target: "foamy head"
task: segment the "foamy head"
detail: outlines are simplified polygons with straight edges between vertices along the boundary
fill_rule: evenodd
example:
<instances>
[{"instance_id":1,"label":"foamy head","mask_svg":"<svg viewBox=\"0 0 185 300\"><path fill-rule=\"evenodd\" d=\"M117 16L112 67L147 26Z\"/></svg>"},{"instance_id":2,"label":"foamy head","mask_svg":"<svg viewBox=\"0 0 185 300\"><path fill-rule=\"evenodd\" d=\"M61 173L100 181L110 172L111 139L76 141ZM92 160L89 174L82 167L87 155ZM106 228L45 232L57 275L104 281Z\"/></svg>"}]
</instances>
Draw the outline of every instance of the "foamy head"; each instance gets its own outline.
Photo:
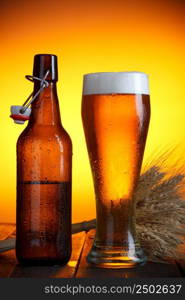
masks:
<instances>
[{"instance_id":1,"label":"foamy head","mask_svg":"<svg viewBox=\"0 0 185 300\"><path fill-rule=\"evenodd\" d=\"M149 95L148 76L147 74L140 72L101 72L99 73L92 73L84 75L83 91L83 95L98 94L142 94Z\"/></svg>"}]
</instances>

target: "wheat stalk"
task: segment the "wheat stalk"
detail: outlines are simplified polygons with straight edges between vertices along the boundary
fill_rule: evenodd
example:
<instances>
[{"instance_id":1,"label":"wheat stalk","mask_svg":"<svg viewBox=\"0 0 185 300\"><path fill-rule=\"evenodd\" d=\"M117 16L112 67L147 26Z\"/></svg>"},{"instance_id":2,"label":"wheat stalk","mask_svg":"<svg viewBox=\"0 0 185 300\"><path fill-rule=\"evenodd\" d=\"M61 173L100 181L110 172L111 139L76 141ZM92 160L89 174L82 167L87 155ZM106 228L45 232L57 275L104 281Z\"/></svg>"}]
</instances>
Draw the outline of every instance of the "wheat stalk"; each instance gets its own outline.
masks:
<instances>
[{"instance_id":1,"label":"wheat stalk","mask_svg":"<svg viewBox=\"0 0 185 300\"><path fill-rule=\"evenodd\" d=\"M158 159L153 161L152 164L140 177L134 198L136 205L136 227L139 240L145 252L151 261L164 260L167 258L180 259L185 259L185 254L181 247L185 242L185 197L183 193L183 187L185 183L185 171L180 162L174 167L167 171L162 171L163 165L167 158L167 154L162 154L163 160Z\"/></svg>"}]
</instances>

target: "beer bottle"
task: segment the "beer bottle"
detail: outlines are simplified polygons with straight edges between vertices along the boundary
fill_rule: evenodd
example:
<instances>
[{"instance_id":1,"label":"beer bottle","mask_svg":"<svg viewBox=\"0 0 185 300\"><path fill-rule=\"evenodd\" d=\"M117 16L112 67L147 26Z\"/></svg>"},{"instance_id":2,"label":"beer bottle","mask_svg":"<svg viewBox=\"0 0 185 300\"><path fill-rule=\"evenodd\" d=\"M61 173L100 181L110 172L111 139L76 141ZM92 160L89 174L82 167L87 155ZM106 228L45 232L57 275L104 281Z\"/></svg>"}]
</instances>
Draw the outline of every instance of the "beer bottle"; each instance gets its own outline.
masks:
<instances>
[{"instance_id":1,"label":"beer bottle","mask_svg":"<svg viewBox=\"0 0 185 300\"><path fill-rule=\"evenodd\" d=\"M35 79L36 77L42 79L47 71L48 73L46 80L49 85L43 89L33 103L31 107L32 111L28 125L19 137L17 144L17 208L16 219L17 223L16 242L16 255L19 263L29 265L44 265L65 264L69 260L71 252L71 179L72 145L71 140L61 123L58 99L56 85L58 79L57 64L57 56L48 54L39 54L34 57L34 65L33 72L34 88L33 95L37 93L41 85L41 81Z\"/></svg>"}]
</instances>

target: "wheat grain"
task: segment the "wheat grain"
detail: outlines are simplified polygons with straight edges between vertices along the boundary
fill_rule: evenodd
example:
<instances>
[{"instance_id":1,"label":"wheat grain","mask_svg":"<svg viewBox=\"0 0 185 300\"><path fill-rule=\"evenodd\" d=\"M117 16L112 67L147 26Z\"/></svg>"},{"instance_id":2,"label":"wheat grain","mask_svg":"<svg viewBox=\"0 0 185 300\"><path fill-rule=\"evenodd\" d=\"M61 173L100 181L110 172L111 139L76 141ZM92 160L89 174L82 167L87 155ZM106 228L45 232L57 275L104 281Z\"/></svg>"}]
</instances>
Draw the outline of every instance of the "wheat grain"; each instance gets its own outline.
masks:
<instances>
[{"instance_id":1,"label":"wheat grain","mask_svg":"<svg viewBox=\"0 0 185 300\"><path fill-rule=\"evenodd\" d=\"M181 258L185 259L185 253L180 250L180 245L184 244L185 230L185 199L183 191L185 182L185 171L183 167L180 163L170 171L162 171L164 165L171 152L167 154L162 154L161 157L155 157L150 165L145 168L143 173L140 177L136 191L134 196L134 200L136 205L136 228L139 240L144 250L149 257L150 260L155 261L163 261L167 258Z\"/></svg>"}]
</instances>

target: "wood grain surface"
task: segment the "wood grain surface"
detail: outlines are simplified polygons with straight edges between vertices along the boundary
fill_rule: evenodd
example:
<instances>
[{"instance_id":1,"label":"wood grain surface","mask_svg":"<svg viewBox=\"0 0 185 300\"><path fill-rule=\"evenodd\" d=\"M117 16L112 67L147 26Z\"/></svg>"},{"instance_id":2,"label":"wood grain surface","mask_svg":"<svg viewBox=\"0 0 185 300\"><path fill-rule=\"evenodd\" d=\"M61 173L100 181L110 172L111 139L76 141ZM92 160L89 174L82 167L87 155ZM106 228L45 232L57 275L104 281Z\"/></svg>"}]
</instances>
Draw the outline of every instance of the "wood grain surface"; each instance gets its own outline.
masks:
<instances>
[{"instance_id":1,"label":"wood grain surface","mask_svg":"<svg viewBox=\"0 0 185 300\"><path fill-rule=\"evenodd\" d=\"M70 261L64 266L54 266L50 267L46 266L36 267L28 267L20 266L17 262L15 254L15 250L11 250L1 253L0 254L0 278L9 277L20 277L24 278L28 277L37 278L69 278L73 277L80 278L99 278L103 277L126 278L146 278L179 277L185 277L185 261L172 261L168 264L149 262L142 266L130 269L109 269L97 268L97 267L87 263L86 259L88 252L89 252L93 242L95 230L91 230L88 232L81 232L72 235L72 253ZM15 224L0 224L0 240L4 240L15 237Z\"/></svg>"}]
</instances>

